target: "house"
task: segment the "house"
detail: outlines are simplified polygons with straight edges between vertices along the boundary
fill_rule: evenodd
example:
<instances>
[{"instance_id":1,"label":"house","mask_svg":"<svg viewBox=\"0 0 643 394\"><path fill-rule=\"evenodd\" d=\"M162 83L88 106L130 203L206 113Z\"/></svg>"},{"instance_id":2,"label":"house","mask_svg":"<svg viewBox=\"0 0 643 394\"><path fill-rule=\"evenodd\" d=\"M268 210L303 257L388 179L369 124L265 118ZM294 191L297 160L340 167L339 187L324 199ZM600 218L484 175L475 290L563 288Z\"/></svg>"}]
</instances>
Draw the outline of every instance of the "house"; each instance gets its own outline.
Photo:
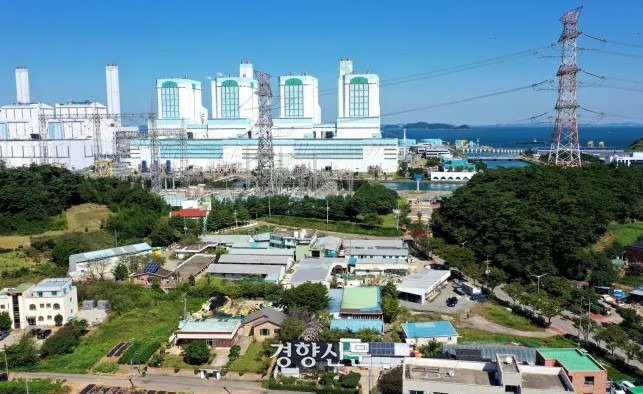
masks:
<instances>
[{"instance_id":1,"label":"house","mask_svg":"<svg viewBox=\"0 0 643 394\"><path fill-rule=\"evenodd\" d=\"M347 239L343 241L344 248L349 249L400 249L405 247L403 239L391 238L393 239L377 239L373 240L363 239Z\"/></svg>"},{"instance_id":2,"label":"house","mask_svg":"<svg viewBox=\"0 0 643 394\"><path fill-rule=\"evenodd\" d=\"M572 348L542 348L537 350L537 364L549 367L562 367L577 392L590 394L604 394L606 391L608 377L607 372L593 357L583 350Z\"/></svg>"},{"instance_id":3,"label":"house","mask_svg":"<svg viewBox=\"0 0 643 394\"><path fill-rule=\"evenodd\" d=\"M179 326L176 335L177 342L196 340L205 340L207 344L213 348L229 348L235 345L238 339L241 320L237 319L208 318L199 320L183 320L179 322Z\"/></svg>"},{"instance_id":4,"label":"house","mask_svg":"<svg viewBox=\"0 0 643 394\"><path fill-rule=\"evenodd\" d=\"M329 289L333 271L339 272L346 270L346 261L343 259L329 258L305 258L293 267L293 273L285 279L284 286L286 288L292 288L307 282L324 284Z\"/></svg>"},{"instance_id":5,"label":"house","mask_svg":"<svg viewBox=\"0 0 643 394\"><path fill-rule=\"evenodd\" d=\"M273 248L239 248L231 247L226 255L234 255L257 256L286 256L292 258L294 262L294 252L293 250Z\"/></svg>"},{"instance_id":6,"label":"house","mask_svg":"<svg viewBox=\"0 0 643 394\"><path fill-rule=\"evenodd\" d=\"M643 264L643 241L638 241L626 247L626 257L627 261L631 264L637 263L639 264Z\"/></svg>"},{"instance_id":7,"label":"house","mask_svg":"<svg viewBox=\"0 0 643 394\"><path fill-rule=\"evenodd\" d=\"M161 267L161 264L156 262L148 262L143 269L133 272L129 276L130 280L135 284L151 286L156 278L158 279L160 286L168 285L172 281L174 272Z\"/></svg>"},{"instance_id":8,"label":"house","mask_svg":"<svg viewBox=\"0 0 643 394\"><path fill-rule=\"evenodd\" d=\"M451 323L447 321L436 321L434 322L411 322L403 323L402 326L403 333L406 343L416 348L416 349L429 343L432 341L436 341L440 343L453 344L457 343L458 335Z\"/></svg>"},{"instance_id":9,"label":"house","mask_svg":"<svg viewBox=\"0 0 643 394\"><path fill-rule=\"evenodd\" d=\"M112 272L124 257L138 255L151 254L154 249L147 243L135 244L112 248L81 253L70 255L69 260L68 275L75 280L81 280L94 277L94 278L102 276L111 277Z\"/></svg>"},{"instance_id":10,"label":"house","mask_svg":"<svg viewBox=\"0 0 643 394\"><path fill-rule=\"evenodd\" d=\"M437 270L424 268L409 276L402 281L397 287L399 294L399 298L405 300L422 304L428 299L436 295L441 286L447 282L451 274L450 270Z\"/></svg>"},{"instance_id":11,"label":"house","mask_svg":"<svg viewBox=\"0 0 643 394\"><path fill-rule=\"evenodd\" d=\"M282 266L286 269L289 268L294 261L292 254L280 255L274 255L261 253L259 254L235 254L229 253L220 255L217 264L235 264L258 265L277 265ZM261 252L264 250L259 250L256 252Z\"/></svg>"},{"instance_id":12,"label":"house","mask_svg":"<svg viewBox=\"0 0 643 394\"><path fill-rule=\"evenodd\" d=\"M182 218L193 220L201 220L206 221L208 214L208 210L191 208L186 209L182 209L170 212L170 217L173 218L177 217Z\"/></svg>"},{"instance_id":13,"label":"house","mask_svg":"<svg viewBox=\"0 0 643 394\"><path fill-rule=\"evenodd\" d=\"M432 393L491 394L519 393L524 394L566 394L577 392L562 368L556 367L545 367L519 364L512 354L496 354L496 362L488 362L453 360L449 360L434 358L406 358L403 363L402 380L402 394Z\"/></svg>"},{"instance_id":14,"label":"house","mask_svg":"<svg viewBox=\"0 0 643 394\"><path fill-rule=\"evenodd\" d=\"M384 325L382 320L378 319L332 319L330 322L330 329L346 330L353 333L356 333L363 329L371 329L376 331L380 334L383 334L384 330Z\"/></svg>"},{"instance_id":15,"label":"house","mask_svg":"<svg viewBox=\"0 0 643 394\"><path fill-rule=\"evenodd\" d=\"M348 266L351 272L357 275L380 275L384 274L403 275L407 272L409 267L408 250L406 247L394 248L386 248L382 247L376 248L357 248L352 247L345 249L345 254L348 258Z\"/></svg>"},{"instance_id":16,"label":"house","mask_svg":"<svg viewBox=\"0 0 643 394\"><path fill-rule=\"evenodd\" d=\"M70 278L52 278L42 280L37 285L26 283L13 288L5 288L0 291L0 312L8 312L12 319L12 328L17 329L38 326L54 326L56 315L61 315L63 324L67 322L78 313L78 307L77 290Z\"/></svg>"},{"instance_id":17,"label":"house","mask_svg":"<svg viewBox=\"0 0 643 394\"><path fill-rule=\"evenodd\" d=\"M365 343L358 339L340 339L341 360L345 362L350 362L362 366L368 367L389 369L401 365L406 357L410 356L411 352L408 344L404 343L382 342Z\"/></svg>"},{"instance_id":18,"label":"house","mask_svg":"<svg viewBox=\"0 0 643 394\"><path fill-rule=\"evenodd\" d=\"M261 342L269 338L274 338L279 333L282 323L286 316L284 313L273 308L263 308L247 316L242 321L242 330L245 335L253 337L255 341Z\"/></svg>"},{"instance_id":19,"label":"house","mask_svg":"<svg viewBox=\"0 0 643 394\"><path fill-rule=\"evenodd\" d=\"M312 257L339 257L342 253L341 254L342 239L338 237L332 236L326 236L324 237L318 237L312 245L310 249Z\"/></svg>"},{"instance_id":20,"label":"house","mask_svg":"<svg viewBox=\"0 0 643 394\"><path fill-rule=\"evenodd\" d=\"M530 365L536 365L536 357L537 349L523 346L505 346L493 344L494 345L468 344L442 344L442 353L450 359L469 361L478 361L491 362L496 361L497 354L511 354L515 356L517 362Z\"/></svg>"},{"instance_id":21,"label":"house","mask_svg":"<svg viewBox=\"0 0 643 394\"><path fill-rule=\"evenodd\" d=\"M270 246L276 248L294 249L298 245L307 245L313 243L317 237L317 230L311 230L302 229L298 230L287 230L281 229L274 232L270 235Z\"/></svg>"},{"instance_id":22,"label":"house","mask_svg":"<svg viewBox=\"0 0 643 394\"><path fill-rule=\"evenodd\" d=\"M330 300L327 308L334 318L349 319L383 319L380 291L379 286L360 286L358 287L351 287L340 289L332 289L329 293Z\"/></svg>"},{"instance_id":23,"label":"house","mask_svg":"<svg viewBox=\"0 0 643 394\"><path fill-rule=\"evenodd\" d=\"M195 254L202 253L214 252L216 250L217 244L202 243L193 244L185 245L179 248L175 249L174 253L178 259L182 260Z\"/></svg>"},{"instance_id":24,"label":"house","mask_svg":"<svg viewBox=\"0 0 643 394\"><path fill-rule=\"evenodd\" d=\"M216 260L216 255L212 254L195 254L183 262L178 265L175 271L177 279L180 281L188 280L189 277L192 276L197 279L205 274L208 266Z\"/></svg>"}]
</instances>

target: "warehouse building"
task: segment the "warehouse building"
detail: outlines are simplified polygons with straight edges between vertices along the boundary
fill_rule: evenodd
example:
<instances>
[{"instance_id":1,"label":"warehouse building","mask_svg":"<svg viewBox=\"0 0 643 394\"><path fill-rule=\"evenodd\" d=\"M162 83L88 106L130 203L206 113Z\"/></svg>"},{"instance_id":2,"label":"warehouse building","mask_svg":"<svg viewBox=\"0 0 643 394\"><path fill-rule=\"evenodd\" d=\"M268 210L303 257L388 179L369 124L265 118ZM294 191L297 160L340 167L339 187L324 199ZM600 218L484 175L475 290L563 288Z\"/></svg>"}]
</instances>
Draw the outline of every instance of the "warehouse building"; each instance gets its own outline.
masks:
<instances>
[{"instance_id":1,"label":"warehouse building","mask_svg":"<svg viewBox=\"0 0 643 394\"><path fill-rule=\"evenodd\" d=\"M405 300L422 304L428 299L437 294L439 290L447 281L452 273L448 270L436 270L425 268L420 270L404 279L398 286L399 298Z\"/></svg>"},{"instance_id":2,"label":"warehouse building","mask_svg":"<svg viewBox=\"0 0 643 394\"><path fill-rule=\"evenodd\" d=\"M118 264L124 258L128 256L141 255L152 253L154 249L147 243L135 244L112 248L81 253L70 255L69 260L68 275L75 280L81 280L90 278L109 277Z\"/></svg>"},{"instance_id":3,"label":"warehouse building","mask_svg":"<svg viewBox=\"0 0 643 394\"><path fill-rule=\"evenodd\" d=\"M322 283L328 288L330 288L331 279L334 271L338 272L345 271L346 267L346 263L344 259L326 258L305 258L294 266L292 274L284 280L284 288L292 288L304 283Z\"/></svg>"}]
</instances>

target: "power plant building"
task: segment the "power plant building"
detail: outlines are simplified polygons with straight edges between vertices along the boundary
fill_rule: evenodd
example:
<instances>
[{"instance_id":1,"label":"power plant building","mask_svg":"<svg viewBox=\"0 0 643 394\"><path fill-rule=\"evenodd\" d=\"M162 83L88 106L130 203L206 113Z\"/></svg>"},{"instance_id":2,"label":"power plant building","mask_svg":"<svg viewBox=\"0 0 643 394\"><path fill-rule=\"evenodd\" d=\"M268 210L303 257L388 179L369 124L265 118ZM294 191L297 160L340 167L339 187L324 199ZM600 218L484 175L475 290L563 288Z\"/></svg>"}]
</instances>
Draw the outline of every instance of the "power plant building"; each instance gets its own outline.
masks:
<instances>
[{"instance_id":1,"label":"power plant building","mask_svg":"<svg viewBox=\"0 0 643 394\"><path fill-rule=\"evenodd\" d=\"M379 77L370 73L354 73L351 59L342 59L339 66L338 93L338 117L334 123L322 123L318 79L306 73L281 75L278 79L278 87L273 87L273 94L278 97L278 108L274 108L272 133L275 166L290 170L303 167L313 170L338 170L356 172L396 172L398 162L398 140L382 138L380 127ZM201 82L185 78L165 78L156 80L157 117L156 127L165 130L177 130L177 135L159 137L160 160L168 171L187 166L194 171L251 171L257 167L258 136L255 127L259 114L258 82L255 78L253 63L241 61L238 76L218 76L211 81L212 104L210 114L203 104ZM16 69L17 104L0 107L0 157L9 167L42 162L42 145L47 146L48 161L74 169L89 167L99 155L109 158L113 153L115 131L120 130L120 103L117 65L109 64L106 69L107 106L94 101L70 102L52 107L42 103L22 103L29 99L28 74L25 68ZM145 170L152 162L150 141L145 132L148 125L141 125L141 138L130 138L123 162L132 171ZM95 152L95 128L100 123L101 152ZM42 131L43 115L46 123L46 132ZM186 138L177 138L182 132Z\"/></svg>"}]
</instances>

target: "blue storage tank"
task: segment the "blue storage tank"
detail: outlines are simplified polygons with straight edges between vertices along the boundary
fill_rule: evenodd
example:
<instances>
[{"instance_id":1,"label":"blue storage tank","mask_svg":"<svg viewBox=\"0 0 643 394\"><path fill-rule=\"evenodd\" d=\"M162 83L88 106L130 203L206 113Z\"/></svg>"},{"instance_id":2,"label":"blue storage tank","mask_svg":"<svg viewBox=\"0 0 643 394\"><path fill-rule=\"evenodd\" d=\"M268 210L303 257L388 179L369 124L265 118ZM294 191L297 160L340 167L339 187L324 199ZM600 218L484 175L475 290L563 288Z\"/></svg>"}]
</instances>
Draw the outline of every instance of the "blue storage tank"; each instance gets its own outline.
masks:
<instances>
[{"instance_id":1,"label":"blue storage tank","mask_svg":"<svg viewBox=\"0 0 643 394\"><path fill-rule=\"evenodd\" d=\"M144 159L141 163L141 171L144 173L148 172L147 161L145 160Z\"/></svg>"},{"instance_id":2,"label":"blue storage tank","mask_svg":"<svg viewBox=\"0 0 643 394\"><path fill-rule=\"evenodd\" d=\"M171 162L170 160L166 160L165 167L165 173L170 173L171 171Z\"/></svg>"},{"instance_id":3,"label":"blue storage tank","mask_svg":"<svg viewBox=\"0 0 643 394\"><path fill-rule=\"evenodd\" d=\"M327 257L336 257L336 252L334 251L327 251Z\"/></svg>"}]
</instances>

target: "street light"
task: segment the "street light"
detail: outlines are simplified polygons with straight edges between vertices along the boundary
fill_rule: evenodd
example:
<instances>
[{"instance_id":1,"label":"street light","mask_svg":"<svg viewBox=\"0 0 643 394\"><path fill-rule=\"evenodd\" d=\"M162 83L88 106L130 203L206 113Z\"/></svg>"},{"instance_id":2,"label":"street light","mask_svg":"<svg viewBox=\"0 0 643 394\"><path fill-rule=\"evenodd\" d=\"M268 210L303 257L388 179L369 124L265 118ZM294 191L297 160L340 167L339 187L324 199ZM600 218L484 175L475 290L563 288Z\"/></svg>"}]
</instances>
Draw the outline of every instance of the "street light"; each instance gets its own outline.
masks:
<instances>
[{"instance_id":1,"label":"street light","mask_svg":"<svg viewBox=\"0 0 643 394\"><path fill-rule=\"evenodd\" d=\"M464 247L464 245L469 241L466 240L458 244L462 247Z\"/></svg>"},{"instance_id":2,"label":"street light","mask_svg":"<svg viewBox=\"0 0 643 394\"><path fill-rule=\"evenodd\" d=\"M549 274L545 273L544 274L538 275L532 274L531 276L537 277L537 292L539 292L539 288L540 278L545 276Z\"/></svg>"}]
</instances>

